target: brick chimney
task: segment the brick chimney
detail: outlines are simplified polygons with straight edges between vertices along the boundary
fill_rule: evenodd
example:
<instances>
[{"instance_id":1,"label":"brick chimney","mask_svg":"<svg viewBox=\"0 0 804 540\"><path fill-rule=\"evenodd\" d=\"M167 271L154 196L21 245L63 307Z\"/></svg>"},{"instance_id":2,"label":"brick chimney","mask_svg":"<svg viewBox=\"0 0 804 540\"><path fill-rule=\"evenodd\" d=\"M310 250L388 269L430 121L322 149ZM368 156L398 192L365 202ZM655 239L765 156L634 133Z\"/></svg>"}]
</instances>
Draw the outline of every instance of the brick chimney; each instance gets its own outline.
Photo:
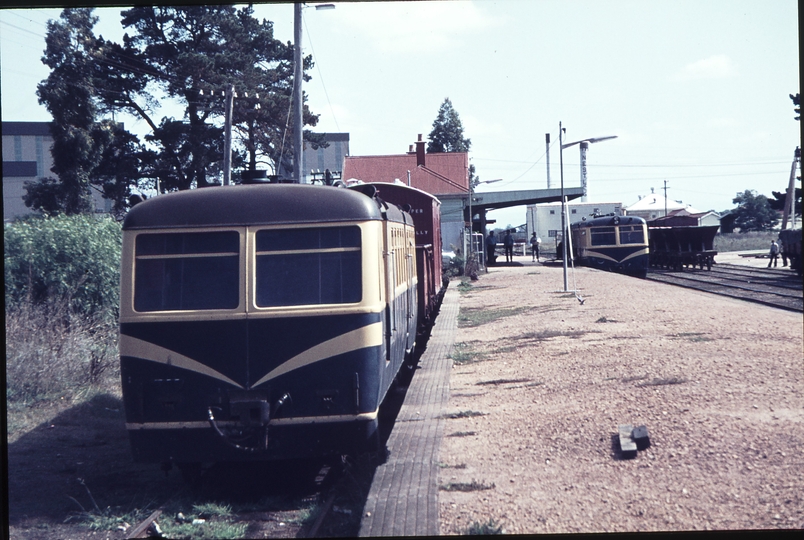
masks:
<instances>
[{"instance_id":1,"label":"brick chimney","mask_svg":"<svg viewBox=\"0 0 804 540\"><path fill-rule=\"evenodd\" d=\"M425 166L425 144L422 138L422 134L418 134L418 139L416 143L416 148L417 166Z\"/></svg>"}]
</instances>

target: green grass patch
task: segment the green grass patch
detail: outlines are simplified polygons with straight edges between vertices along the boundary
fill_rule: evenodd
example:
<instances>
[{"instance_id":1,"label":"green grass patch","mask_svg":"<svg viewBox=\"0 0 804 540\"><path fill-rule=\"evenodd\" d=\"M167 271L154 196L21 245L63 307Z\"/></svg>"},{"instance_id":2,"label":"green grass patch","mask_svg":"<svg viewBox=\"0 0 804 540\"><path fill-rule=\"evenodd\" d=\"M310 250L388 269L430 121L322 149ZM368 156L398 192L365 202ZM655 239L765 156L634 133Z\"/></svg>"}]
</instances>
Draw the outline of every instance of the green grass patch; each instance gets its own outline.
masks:
<instances>
[{"instance_id":1,"label":"green grass patch","mask_svg":"<svg viewBox=\"0 0 804 540\"><path fill-rule=\"evenodd\" d=\"M503 534L503 530L502 526L497 524L494 519L491 519L485 523L473 522L464 534L473 536L480 535L499 535Z\"/></svg>"},{"instance_id":2,"label":"green grass patch","mask_svg":"<svg viewBox=\"0 0 804 540\"><path fill-rule=\"evenodd\" d=\"M461 411L456 413L448 413L443 416L444 418L453 419L466 418L484 416L488 413L484 413L470 410L465 411Z\"/></svg>"},{"instance_id":3,"label":"green grass patch","mask_svg":"<svg viewBox=\"0 0 804 540\"><path fill-rule=\"evenodd\" d=\"M525 307L517 307L513 308L500 308L496 309L482 308L461 308L458 317L458 326L462 328L471 327L475 327L492 322L503 318L517 315L526 311L531 308Z\"/></svg>"},{"instance_id":4,"label":"green grass patch","mask_svg":"<svg viewBox=\"0 0 804 540\"><path fill-rule=\"evenodd\" d=\"M489 353L494 354L504 354L512 352L520 348L516 345L512 345L510 346L498 347L493 349L489 351Z\"/></svg>"},{"instance_id":5,"label":"green grass patch","mask_svg":"<svg viewBox=\"0 0 804 540\"><path fill-rule=\"evenodd\" d=\"M491 485L484 484L473 479L472 482L467 483L461 482L452 482L439 486L439 489L443 491L453 491L470 492L494 489L496 487L494 483L490 484Z\"/></svg>"},{"instance_id":6,"label":"green grass patch","mask_svg":"<svg viewBox=\"0 0 804 540\"><path fill-rule=\"evenodd\" d=\"M150 513L140 512L133 512L121 513L117 510L108 507L102 510L96 509L92 511L84 511L70 515L64 522L76 521L93 531L111 531L127 524L136 523L147 517Z\"/></svg>"},{"instance_id":7,"label":"green grass patch","mask_svg":"<svg viewBox=\"0 0 804 540\"><path fill-rule=\"evenodd\" d=\"M461 280L461 282L457 285L457 289L461 294L465 294L471 291L474 287L469 280L465 278Z\"/></svg>"},{"instance_id":8,"label":"green grass patch","mask_svg":"<svg viewBox=\"0 0 804 540\"><path fill-rule=\"evenodd\" d=\"M233 540L244 538L248 528L247 523L242 523L218 521L205 521L203 522L190 522L172 523L168 521L163 522L159 522L164 537L168 538L190 540Z\"/></svg>"},{"instance_id":9,"label":"green grass patch","mask_svg":"<svg viewBox=\"0 0 804 540\"><path fill-rule=\"evenodd\" d=\"M467 467L466 463L462 463L454 465L450 465L439 461L438 466L439 468L443 468L445 469L449 468L456 469L466 469Z\"/></svg>"},{"instance_id":10,"label":"green grass patch","mask_svg":"<svg viewBox=\"0 0 804 540\"><path fill-rule=\"evenodd\" d=\"M685 339L692 342L705 342L714 341L714 338L707 337L706 333L700 332L688 332L682 333L672 334L668 337Z\"/></svg>"},{"instance_id":11,"label":"green grass patch","mask_svg":"<svg viewBox=\"0 0 804 540\"><path fill-rule=\"evenodd\" d=\"M597 323L615 323L619 322L619 321L612 319L607 318L606 316L602 316L595 321Z\"/></svg>"},{"instance_id":12,"label":"green grass patch","mask_svg":"<svg viewBox=\"0 0 804 540\"><path fill-rule=\"evenodd\" d=\"M767 251L770 241L776 239L777 234L772 231L762 232L753 231L745 233L735 233L717 234L713 241L713 249L719 252L760 250Z\"/></svg>"},{"instance_id":13,"label":"green grass patch","mask_svg":"<svg viewBox=\"0 0 804 540\"><path fill-rule=\"evenodd\" d=\"M580 338L589 333L601 333L601 330L574 330L570 331L550 330L549 329L536 332L530 332L511 338L518 341L525 341L540 342L559 337L566 337L572 339Z\"/></svg>"},{"instance_id":14,"label":"green grass patch","mask_svg":"<svg viewBox=\"0 0 804 540\"><path fill-rule=\"evenodd\" d=\"M458 342L454 344L453 349L449 356L453 361L453 365L464 365L479 362L487 359L488 355L486 353L474 350L474 347L472 343L464 342Z\"/></svg>"},{"instance_id":15,"label":"green grass patch","mask_svg":"<svg viewBox=\"0 0 804 540\"><path fill-rule=\"evenodd\" d=\"M687 378L671 377L669 378L655 378L651 381L640 383L639 382L636 386L642 387L647 386L656 386L669 385L682 384L687 382Z\"/></svg>"},{"instance_id":16,"label":"green grass patch","mask_svg":"<svg viewBox=\"0 0 804 540\"><path fill-rule=\"evenodd\" d=\"M474 384L478 385L495 385L510 384L523 383L532 381L532 379L499 379L487 381L481 381Z\"/></svg>"}]
</instances>

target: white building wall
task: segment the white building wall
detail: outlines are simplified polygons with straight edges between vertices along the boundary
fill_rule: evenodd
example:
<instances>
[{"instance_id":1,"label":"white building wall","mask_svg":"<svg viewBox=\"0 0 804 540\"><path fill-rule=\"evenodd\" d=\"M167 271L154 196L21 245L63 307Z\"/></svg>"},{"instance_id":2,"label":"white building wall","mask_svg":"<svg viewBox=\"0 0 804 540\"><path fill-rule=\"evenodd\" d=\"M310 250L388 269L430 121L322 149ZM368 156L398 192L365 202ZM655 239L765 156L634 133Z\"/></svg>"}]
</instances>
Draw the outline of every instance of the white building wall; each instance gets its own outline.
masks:
<instances>
[{"instance_id":1,"label":"white building wall","mask_svg":"<svg viewBox=\"0 0 804 540\"><path fill-rule=\"evenodd\" d=\"M527 205L526 218L527 238L535 231L542 240L542 245L547 247L556 245L559 240L561 227L561 202ZM616 202L568 202L567 206L570 224L578 222L585 218L589 219L594 214L604 215L609 214L622 215L622 203Z\"/></svg>"},{"instance_id":2,"label":"white building wall","mask_svg":"<svg viewBox=\"0 0 804 540\"><path fill-rule=\"evenodd\" d=\"M51 135L30 135L8 134L4 133L2 137L2 158L4 163L13 162L31 162L36 163L36 171L34 176L6 176L6 166L2 180L3 202L3 221L10 221L18 217L32 213L31 209L25 205L22 198L25 194L24 183L28 181L34 181L44 177L57 177L51 170L53 163L51 152L53 141ZM96 213L102 213L111 211L111 201L104 199L98 191L93 188L92 193Z\"/></svg>"}]
</instances>

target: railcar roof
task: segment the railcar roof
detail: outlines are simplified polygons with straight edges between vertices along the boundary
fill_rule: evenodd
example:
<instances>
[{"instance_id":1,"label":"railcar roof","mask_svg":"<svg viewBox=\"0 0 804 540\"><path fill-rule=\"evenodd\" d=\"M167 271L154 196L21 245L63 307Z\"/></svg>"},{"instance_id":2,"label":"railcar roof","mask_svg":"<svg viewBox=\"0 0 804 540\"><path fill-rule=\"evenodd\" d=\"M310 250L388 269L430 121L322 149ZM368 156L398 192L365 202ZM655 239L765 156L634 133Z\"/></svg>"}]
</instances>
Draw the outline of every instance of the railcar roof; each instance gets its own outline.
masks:
<instances>
[{"instance_id":1,"label":"railcar roof","mask_svg":"<svg viewBox=\"0 0 804 540\"><path fill-rule=\"evenodd\" d=\"M627 225L631 224L635 225L647 223L644 219L638 216L604 216L602 217L594 218L589 220L573 223L571 227L599 227L604 226Z\"/></svg>"},{"instance_id":2,"label":"railcar roof","mask_svg":"<svg viewBox=\"0 0 804 540\"><path fill-rule=\"evenodd\" d=\"M350 186L350 189L367 193L364 190L373 188L376 189L380 198L384 200L383 193L398 194L407 199L412 200L426 201L434 203L439 206L441 205L440 199L429 193L415 187L398 184L382 182L369 182ZM391 198L397 198L392 196Z\"/></svg>"},{"instance_id":3,"label":"railcar roof","mask_svg":"<svg viewBox=\"0 0 804 540\"><path fill-rule=\"evenodd\" d=\"M310 222L328 222L384 219L376 202L364 194L351 190L333 187L297 184L257 184L197 189L161 195L138 204L130 210L123 223L123 229L175 228L201 226L236 226Z\"/></svg>"}]
</instances>

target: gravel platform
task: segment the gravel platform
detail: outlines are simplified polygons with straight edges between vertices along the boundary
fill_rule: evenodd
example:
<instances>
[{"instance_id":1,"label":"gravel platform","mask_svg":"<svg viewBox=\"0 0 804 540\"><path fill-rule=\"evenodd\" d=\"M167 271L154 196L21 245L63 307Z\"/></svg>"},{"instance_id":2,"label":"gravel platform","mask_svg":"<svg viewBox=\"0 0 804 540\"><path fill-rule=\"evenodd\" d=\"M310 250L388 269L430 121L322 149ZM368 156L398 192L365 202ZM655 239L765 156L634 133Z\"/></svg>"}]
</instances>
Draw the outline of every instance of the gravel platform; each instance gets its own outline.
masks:
<instances>
[{"instance_id":1,"label":"gravel platform","mask_svg":"<svg viewBox=\"0 0 804 540\"><path fill-rule=\"evenodd\" d=\"M445 426L439 454L439 534L465 534L472 525L518 534L804 528L804 324L800 314L581 267L568 273L569 293L564 292L562 268L531 263L530 257L515 257L521 266L493 267L461 295ZM622 425L646 426L649 444L630 457L621 451L618 430Z\"/></svg>"}]
</instances>

